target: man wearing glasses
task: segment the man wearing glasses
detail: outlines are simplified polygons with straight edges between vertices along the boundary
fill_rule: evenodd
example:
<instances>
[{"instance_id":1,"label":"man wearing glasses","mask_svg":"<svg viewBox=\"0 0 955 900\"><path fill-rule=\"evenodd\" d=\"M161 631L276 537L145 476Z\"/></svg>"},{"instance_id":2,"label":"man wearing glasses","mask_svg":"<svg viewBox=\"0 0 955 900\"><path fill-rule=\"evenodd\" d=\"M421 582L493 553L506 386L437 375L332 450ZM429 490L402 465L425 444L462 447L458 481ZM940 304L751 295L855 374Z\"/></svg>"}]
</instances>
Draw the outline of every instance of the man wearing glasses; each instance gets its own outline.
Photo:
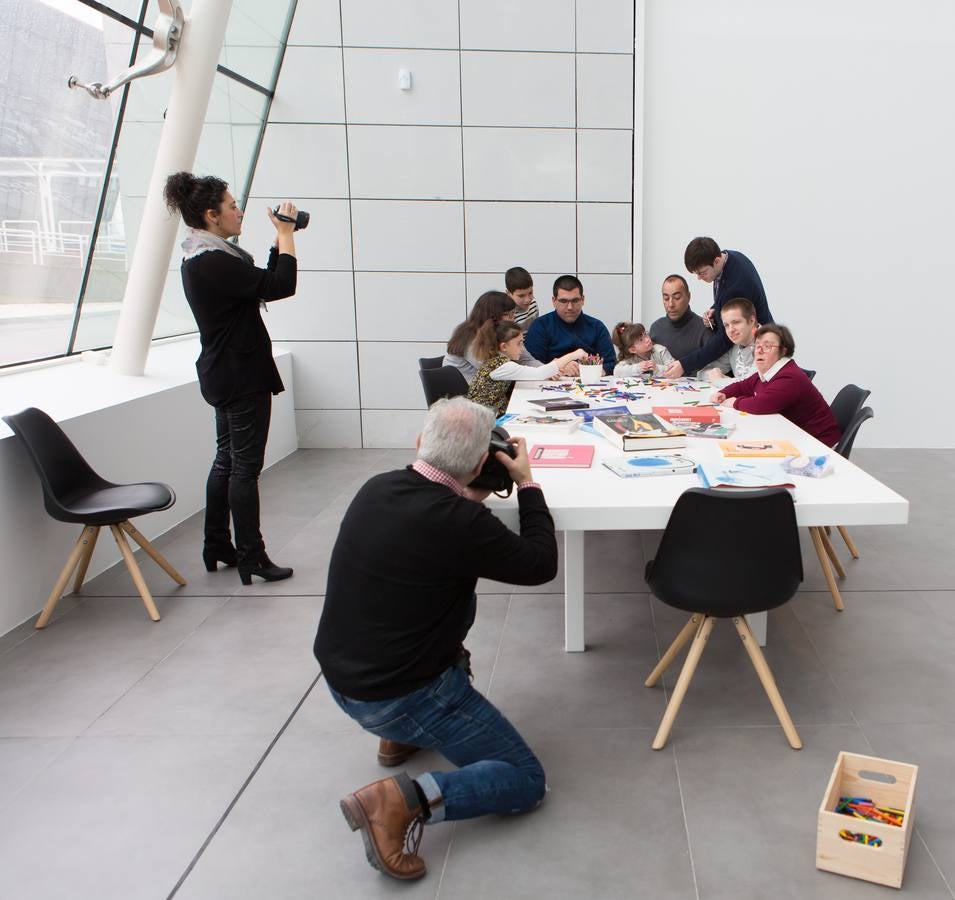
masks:
<instances>
[{"instance_id":1,"label":"man wearing glasses","mask_svg":"<svg viewBox=\"0 0 955 900\"><path fill-rule=\"evenodd\" d=\"M699 349L681 357L667 369L664 375L671 378L704 368L728 351L732 345L725 332L721 318L722 305L730 299L743 298L750 300L755 309L758 322L762 325L774 322L759 274L751 261L739 251L721 250L716 241L709 237L696 237L687 246L684 257L686 268L700 280L713 286L713 304L703 317L706 323L713 331L708 341Z\"/></svg>"},{"instance_id":2,"label":"man wearing glasses","mask_svg":"<svg viewBox=\"0 0 955 900\"><path fill-rule=\"evenodd\" d=\"M562 275L554 282L552 302L555 311L539 317L531 326L525 338L525 347L536 360L553 359L578 349L584 349L587 353L601 356L604 373L612 373L616 362L616 356L608 330L602 322L583 313L584 293L581 281L575 275ZM570 361L560 371L563 376L575 376L580 373L577 361Z\"/></svg>"}]
</instances>

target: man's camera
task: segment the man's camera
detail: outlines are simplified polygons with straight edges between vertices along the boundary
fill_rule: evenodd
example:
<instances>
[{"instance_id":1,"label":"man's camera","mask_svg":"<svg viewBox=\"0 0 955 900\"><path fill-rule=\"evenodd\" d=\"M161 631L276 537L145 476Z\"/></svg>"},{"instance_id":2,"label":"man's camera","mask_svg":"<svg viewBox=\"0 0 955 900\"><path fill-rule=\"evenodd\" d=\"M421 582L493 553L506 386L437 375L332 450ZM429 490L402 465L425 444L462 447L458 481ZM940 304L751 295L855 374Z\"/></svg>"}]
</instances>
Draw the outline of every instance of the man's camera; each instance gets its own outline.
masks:
<instances>
[{"instance_id":1,"label":"man's camera","mask_svg":"<svg viewBox=\"0 0 955 900\"><path fill-rule=\"evenodd\" d=\"M515 447L509 441L509 433L503 428L498 426L492 429L489 444L489 454L480 473L468 486L475 488L489 490L494 493L509 496L513 487L513 481L509 473L502 463L497 459L495 454L498 450L502 451L512 458L516 457Z\"/></svg>"},{"instance_id":2,"label":"man's camera","mask_svg":"<svg viewBox=\"0 0 955 900\"><path fill-rule=\"evenodd\" d=\"M310 219L310 213L299 209L295 218L279 213L280 206L276 206L273 210L273 213L278 220L285 222L294 222L295 227L294 231L303 230L308 226Z\"/></svg>"}]
</instances>

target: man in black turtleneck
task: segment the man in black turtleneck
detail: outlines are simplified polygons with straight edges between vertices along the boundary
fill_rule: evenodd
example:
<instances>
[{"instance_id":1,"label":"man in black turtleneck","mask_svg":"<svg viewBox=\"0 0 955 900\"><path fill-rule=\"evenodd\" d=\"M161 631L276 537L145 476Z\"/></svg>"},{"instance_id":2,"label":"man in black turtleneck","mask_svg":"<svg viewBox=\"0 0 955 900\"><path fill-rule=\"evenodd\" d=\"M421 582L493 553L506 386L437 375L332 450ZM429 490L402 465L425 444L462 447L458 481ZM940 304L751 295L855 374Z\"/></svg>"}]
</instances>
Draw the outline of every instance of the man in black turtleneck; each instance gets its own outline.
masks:
<instances>
[{"instance_id":1,"label":"man in black turtleneck","mask_svg":"<svg viewBox=\"0 0 955 900\"><path fill-rule=\"evenodd\" d=\"M666 347L675 359L683 358L703 345L713 332L706 325L703 318L689 309L690 299L690 291L686 281L680 274L672 274L665 279L662 286L662 298L666 315L655 321L649 329L650 337L655 344L659 343ZM690 376L696 375L696 371L690 371L683 374Z\"/></svg>"}]
</instances>

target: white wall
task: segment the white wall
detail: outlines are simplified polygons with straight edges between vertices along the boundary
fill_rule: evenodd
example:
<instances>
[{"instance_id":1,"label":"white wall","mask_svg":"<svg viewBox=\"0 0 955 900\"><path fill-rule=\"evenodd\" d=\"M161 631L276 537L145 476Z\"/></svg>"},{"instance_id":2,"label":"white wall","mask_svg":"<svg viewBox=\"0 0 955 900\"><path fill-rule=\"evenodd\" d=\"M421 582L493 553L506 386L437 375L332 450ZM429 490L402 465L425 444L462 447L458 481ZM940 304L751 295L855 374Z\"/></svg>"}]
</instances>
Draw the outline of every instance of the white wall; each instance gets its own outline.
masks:
<instances>
[{"instance_id":1,"label":"white wall","mask_svg":"<svg viewBox=\"0 0 955 900\"><path fill-rule=\"evenodd\" d=\"M273 337L294 351L296 415L300 447L412 446L424 408L416 358L440 354L452 330L484 289L503 289L503 271L521 264L534 274L537 299L548 310L552 280L567 271L581 274L590 313L612 323L632 314L632 278L633 0L479 0L394 2L377 0L312 0L299 3L247 210L242 242L254 254L263 254L271 238L264 207L288 196L313 214L309 229L296 236L301 282L295 299L270 305L266 319ZM412 70L413 90L398 90L398 69Z\"/></svg>"},{"instance_id":2,"label":"white wall","mask_svg":"<svg viewBox=\"0 0 955 900\"><path fill-rule=\"evenodd\" d=\"M816 383L828 399L849 380L870 388L876 418L860 432L858 447L955 447L955 424L950 417L921 417L913 401L912 384L944 384L951 367L947 350L951 307L942 276L952 251L951 209L955 208L955 121L951 114L951 87L955 82L955 6L946 0L916 0L903 4L886 0L815 0L785 5L749 0L646 0L643 201L644 247L638 258L637 307L648 320L660 315L660 280L670 271L685 272L681 256L689 238L709 233L724 247L742 250L754 260L763 279L775 319L793 328L800 364L819 370ZM697 282L693 305L700 312L712 302L711 288Z\"/></svg>"}]
</instances>

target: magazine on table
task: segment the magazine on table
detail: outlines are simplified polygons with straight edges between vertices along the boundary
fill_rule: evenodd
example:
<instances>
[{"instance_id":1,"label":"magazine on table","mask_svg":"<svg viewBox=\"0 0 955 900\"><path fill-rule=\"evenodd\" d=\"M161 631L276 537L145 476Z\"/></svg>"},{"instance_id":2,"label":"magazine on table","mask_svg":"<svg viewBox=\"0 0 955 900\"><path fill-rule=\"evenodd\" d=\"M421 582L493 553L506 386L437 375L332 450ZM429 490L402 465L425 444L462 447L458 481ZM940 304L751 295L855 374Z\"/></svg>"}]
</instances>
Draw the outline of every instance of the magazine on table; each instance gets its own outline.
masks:
<instances>
[{"instance_id":1,"label":"magazine on table","mask_svg":"<svg viewBox=\"0 0 955 900\"><path fill-rule=\"evenodd\" d=\"M757 460L740 460L713 463L708 461L698 463L697 470L703 486L709 488L734 489L755 489L775 487L795 488L795 484L791 476L784 471L780 462Z\"/></svg>"},{"instance_id":2,"label":"magazine on table","mask_svg":"<svg viewBox=\"0 0 955 900\"><path fill-rule=\"evenodd\" d=\"M696 464L693 460L678 454L665 454L661 455L645 455L604 460L603 465L622 478L642 477L647 476L692 474L696 472Z\"/></svg>"},{"instance_id":3,"label":"magazine on table","mask_svg":"<svg viewBox=\"0 0 955 900\"><path fill-rule=\"evenodd\" d=\"M578 430L582 424L583 419L568 415L554 415L543 413L541 414L509 414L500 418L505 421L498 420L498 424L506 424L510 428L514 428L524 431L531 431L536 433L561 434L569 434Z\"/></svg>"},{"instance_id":4,"label":"magazine on table","mask_svg":"<svg viewBox=\"0 0 955 900\"><path fill-rule=\"evenodd\" d=\"M715 439L724 439L731 435L736 428L735 424L722 424L718 423L712 424L706 424L702 423L682 425L688 436Z\"/></svg>"}]
</instances>

